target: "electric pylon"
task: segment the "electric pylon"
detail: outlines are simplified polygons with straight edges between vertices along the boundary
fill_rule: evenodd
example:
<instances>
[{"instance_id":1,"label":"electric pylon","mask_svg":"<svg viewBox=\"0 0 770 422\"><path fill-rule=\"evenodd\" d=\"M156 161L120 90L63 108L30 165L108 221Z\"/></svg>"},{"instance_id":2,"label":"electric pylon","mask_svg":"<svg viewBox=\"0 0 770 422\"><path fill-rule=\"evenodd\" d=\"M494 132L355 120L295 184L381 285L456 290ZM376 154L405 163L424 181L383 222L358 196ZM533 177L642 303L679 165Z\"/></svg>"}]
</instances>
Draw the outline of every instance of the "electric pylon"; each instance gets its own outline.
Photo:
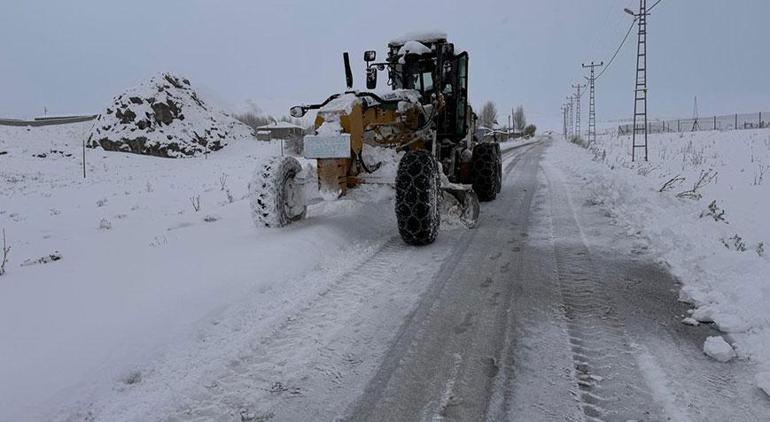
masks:
<instances>
[{"instance_id":1,"label":"electric pylon","mask_svg":"<svg viewBox=\"0 0 770 422\"><path fill-rule=\"evenodd\" d=\"M636 161L636 151L639 147L644 149L644 160L648 162L648 150L647 95L648 91L647 82L647 42L646 38L647 32L647 11L646 0L640 0L639 14L634 15L638 24L638 34L637 57L635 90L634 119L632 135L632 161Z\"/></svg>"},{"instance_id":2,"label":"electric pylon","mask_svg":"<svg viewBox=\"0 0 770 422\"><path fill-rule=\"evenodd\" d=\"M589 112L588 135L588 142L591 143L596 141L596 120L595 97L595 68L604 66L603 61L598 64L596 64L592 61L590 65L582 64L582 68L590 68L590 76L587 78L589 82Z\"/></svg>"},{"instance_id":3,"label":"electric pylon","mask_svg":"<svg viewBox=\"0 0 770 422\"><path fill-rule=\"evenodd\" d=\"M581 90L587 86L583 83L582 85L578 83L578 84L571 86L576 89L575 100L575 125L574 132L575 136L579 138L581 133L581 100L582 94Z\"/></svg>"}]
</instances>

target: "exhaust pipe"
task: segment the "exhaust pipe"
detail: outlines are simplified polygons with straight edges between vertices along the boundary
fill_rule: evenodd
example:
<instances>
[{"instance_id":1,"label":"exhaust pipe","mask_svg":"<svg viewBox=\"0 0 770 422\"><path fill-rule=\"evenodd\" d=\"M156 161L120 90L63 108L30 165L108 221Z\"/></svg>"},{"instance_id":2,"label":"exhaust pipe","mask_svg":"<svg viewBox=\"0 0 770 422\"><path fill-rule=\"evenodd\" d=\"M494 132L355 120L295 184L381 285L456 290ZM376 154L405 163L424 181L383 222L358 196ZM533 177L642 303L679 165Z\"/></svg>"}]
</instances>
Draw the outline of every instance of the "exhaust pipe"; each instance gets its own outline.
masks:
<instances>
[{"instance_id":1,"label":"exhaust pipe","mask_svg":"<svg viewBox=\"0 0 770 422\"><path fill-rule=\"evenodd\" d=\"M353 86L353 79L352 72L350 64L349 56L348 52L344 52L343 55L345 69L347 90L352 90Z\"/></svg>"}]
</instances>

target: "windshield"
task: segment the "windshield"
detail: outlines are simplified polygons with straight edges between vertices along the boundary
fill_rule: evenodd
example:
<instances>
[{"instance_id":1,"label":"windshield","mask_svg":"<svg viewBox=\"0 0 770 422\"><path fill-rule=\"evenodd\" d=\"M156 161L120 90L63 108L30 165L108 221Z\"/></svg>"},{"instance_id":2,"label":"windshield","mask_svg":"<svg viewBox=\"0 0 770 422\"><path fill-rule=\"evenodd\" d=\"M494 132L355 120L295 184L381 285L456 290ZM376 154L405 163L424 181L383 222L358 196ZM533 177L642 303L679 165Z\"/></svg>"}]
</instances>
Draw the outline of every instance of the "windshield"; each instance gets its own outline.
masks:
<instances>
[{"instance_id":1,"label":"windshield","mask_svg":"<svg viewBox=\"0 0 770 422\"><path fill-rule=\"evenodd\" d=\"M424 92L429 91L433 89L433 81L431 72L423 72L421 73L417 73L413 75L413 88Z\"/></svg>"}]
</instances>

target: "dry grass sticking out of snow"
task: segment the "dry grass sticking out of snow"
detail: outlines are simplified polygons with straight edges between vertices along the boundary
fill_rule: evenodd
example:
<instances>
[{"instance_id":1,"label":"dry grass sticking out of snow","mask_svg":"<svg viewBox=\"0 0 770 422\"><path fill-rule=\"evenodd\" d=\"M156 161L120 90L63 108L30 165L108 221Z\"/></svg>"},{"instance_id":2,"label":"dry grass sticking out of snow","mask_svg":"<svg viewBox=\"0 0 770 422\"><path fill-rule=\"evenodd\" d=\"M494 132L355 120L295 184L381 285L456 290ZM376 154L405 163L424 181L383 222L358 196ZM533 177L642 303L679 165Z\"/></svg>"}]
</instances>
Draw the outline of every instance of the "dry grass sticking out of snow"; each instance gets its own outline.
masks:
<instances>
[{"instance_id":1,"label":"dry grass sticking out of snow","mask_svg":"<svg viewBox=\"0 0 770 422\"><path fill-rule=\"evenodd\" d=\"M603 204L614 219L626 228L629 235L646 239L660 258L684 284L679 299L694 305L693 319L705 323L713 322L733 344L739 357L760 361L765 370L770 368L770 264L764 247L770 238L770 225L765 223L770 211L770 130L742 131L650 135L649 140L649 161L631 162L629 137L602 136L593 144L574 145L561 140L551 148L550 157L588 180L587 191L597 203Z\"/></svg>"}]
</instances>

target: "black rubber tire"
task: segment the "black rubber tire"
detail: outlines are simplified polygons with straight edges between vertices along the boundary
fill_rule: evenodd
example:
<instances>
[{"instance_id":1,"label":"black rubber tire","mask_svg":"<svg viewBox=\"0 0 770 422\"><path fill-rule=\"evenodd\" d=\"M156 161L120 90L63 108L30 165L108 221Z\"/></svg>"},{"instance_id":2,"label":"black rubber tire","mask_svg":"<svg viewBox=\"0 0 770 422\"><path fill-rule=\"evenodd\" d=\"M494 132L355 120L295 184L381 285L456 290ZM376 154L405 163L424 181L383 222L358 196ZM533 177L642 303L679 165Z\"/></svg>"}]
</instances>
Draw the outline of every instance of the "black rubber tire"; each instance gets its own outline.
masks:
<instances>
[{"instance_id":1,"label":"black rubber tire","mask_svg":"<svg viewBox=\"0 0 770 422\"><path fill-rule=\"evenodd\" d=\"M306 214L306 207L304 203L303 186L296 181L302 170L300 163L295 158L288 156L277 156L267 158L258 163L248 187L253 221L257 227L283 227L293 222L304 218Z\"/></svg>"},{"instance_id":2,"label":"black rubber tire","mask_svg":"<svg viewBox=\"0 0 770 422\"><path fill-rule=\"evenodd\" d=\"M419 246L431 244L435 241L440 227L440 212L439 208L440 192L440 178L438 164L434 157L427 151L419 150L417 151L408 151L400 160L396 177L396 193L395 210L399 233L406 244Z\"/></svg>"},{"instance_id":3,"label":"black rubber tire","mask_svg":"<svg viewBox=\"0 0 770 422\"><path fill-rule=\"evenodd\" d=\"M485 202L491 201L495 199L500 188L501 182L499 182L501 175L500 162L499 145L492 143L482 143L477 145L473 148L472 163L472 186L480 201Z\"/></svg>"},{"instance_id":4,"label":"black rubber tire","mask_svg":"<svg viewBox=\"0 0 770 422\"><path fill-rule=\"evenodd\" d=\"M499 144L495 144L496 162L496 191L499 195L502 187L502 155L501 150Z\"/></svg>"}]
</instances>

